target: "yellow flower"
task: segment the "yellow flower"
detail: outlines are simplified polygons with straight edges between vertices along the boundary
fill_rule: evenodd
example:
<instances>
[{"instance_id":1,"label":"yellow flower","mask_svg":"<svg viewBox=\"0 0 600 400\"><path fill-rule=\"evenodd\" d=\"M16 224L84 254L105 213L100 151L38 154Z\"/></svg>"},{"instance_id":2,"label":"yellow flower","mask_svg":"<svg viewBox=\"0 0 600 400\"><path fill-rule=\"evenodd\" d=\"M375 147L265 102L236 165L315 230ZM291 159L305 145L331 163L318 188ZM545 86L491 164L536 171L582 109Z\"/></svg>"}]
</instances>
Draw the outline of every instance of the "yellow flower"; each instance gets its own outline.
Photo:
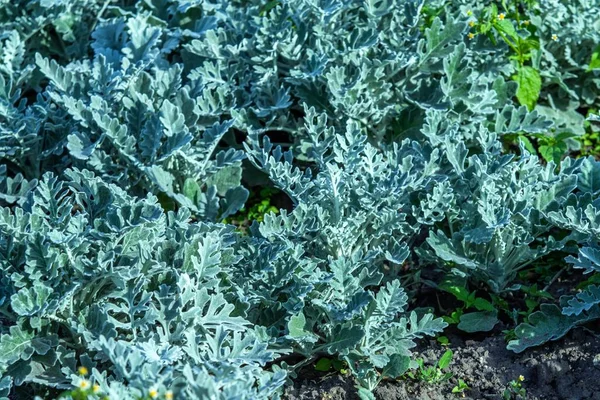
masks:
<instances>
[{"instance_id":1,"label":"yellow flower","mask_svg":"<svg viewBox=\"0 0 600 400\"><path fill-rule=\"evenodd\" d=\"M95 394L99 393L101 388L100 389L100 385L96 384L94 384L92 388L92 392Z\"/></svg>"},{"instance_id":2,"label":"yellow flower","mask_svg":"<svg viewBox=\"0 0 600 400\"><path fill-rule=\"evenodd\" d=\"M519 375L518 380L518 381L523 382L525 379L523 375Z\"/></svg>"},{"instance_id":3,"label":"yellow flower","mask_svg":"<svg viewBox=\"0 0 600 400\"><path fill-rule=\"evenodd\" d=\"M79 388L82 390L86 390L90 387L90 383L89 381L84 379L79 384Z\"/></svg>"},{"instance_id":4,"label":"yellow flower","mask_svg":"<svg viewBox=\"0 0 600 400\"><path fill-rule=\"evenodd\" d=\"M551 38L553 41L557 41L558 40L558 36L557 34L553 34Z\"/></svg>"},{"instance_id":5,"label":"yellow flower","mask_svg":"<svg viewBox=\"0 0 600 400\"><path fill-rule=\"evenodd\" d=\"M470 16L474 15L473 14L472 10L468 10L466 13L466 15L470 17Z\"/></svg>"},{"instance_id":6,"label":"yellow flower","mask_svg":"<svg viewBox=\"0 0 600 400\"><path fill-rule=\"evenodd\" d=\"M527 26L531 23L530 22L529 20L525 20L524 22L523 20L523 24Z\"/></svg>"},{"instance_id":7,"label":"yellow flower","mask_svg":"<svg viewBox=\"0 0 600 400\"><path fill-rule=\"evenodd\" d=\"M469 24L470 27L474 27L475 26L475 22L474 21L470 21Z\"/></svg>"},{"instance_id":8,"label":"yellow flower","mask_svg":"<svg viewBox=\"0 0 600 400\"><path fill-rule=\"evenodd\" d=\"M500 20L504 20L505 19L505 15L504 13L500 13L498 16L499 21Z\"/></svg>"},{"instance_id":9,"label":"yellow flower","mask_svg":"<svg viewBox=\"0 0 600 400\"><path fill-rule=\"evenodd\" d=\"M472 40L470 39L472 39L476 36L474 35L476 34L470 33L467 35L468 39Z\"/></svg>"},{"instance_id":10,"label":"yellow flower","mask_svg":"<svg viewBox=\"0 0 600 400\"><path fill-rule=\"evenodd\" d=\"M149 391L149 396L154 399L155 398L158 396L158 390L155 388L150 388Z\"/></svg>"},{"instance_id":11,"label":"yellow flower","mask_svg":"<svg viewBox=\"0 0 600 400\"><path fill-rule=\"evenodd\" d=\"M172 390L171 392L170 390L165 393L165 399L168 400L173 400L174 396Z\"/></svg>"},{"instance_id":12,"label":"yellow flower","mask_svg":"<svg viewBox=\"0 0 600 400\"><path fill-rule=\"evenodd\" d=\"M78 368L78 373L83 376L88 375L88 371L89 372L87 368L83 366L82 366Z\"/></svg>"}]
</instances>

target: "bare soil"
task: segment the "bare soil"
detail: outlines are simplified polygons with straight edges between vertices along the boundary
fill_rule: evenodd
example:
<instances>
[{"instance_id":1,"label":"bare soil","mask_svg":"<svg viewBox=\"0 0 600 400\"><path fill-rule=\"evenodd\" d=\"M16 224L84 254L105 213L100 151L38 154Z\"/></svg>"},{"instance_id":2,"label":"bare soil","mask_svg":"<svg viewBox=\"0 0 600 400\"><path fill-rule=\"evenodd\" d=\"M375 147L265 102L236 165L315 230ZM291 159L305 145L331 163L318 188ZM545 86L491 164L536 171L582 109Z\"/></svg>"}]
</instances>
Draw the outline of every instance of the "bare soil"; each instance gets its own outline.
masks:
<instances>
[{"instance_id":1,"label":"bare soil","mask_svg":"<svg viewBox=\"0 0 600 400\"><path fill-rule=\"evenodd\" d=\"M466 339L460 336L450 337L450 347L454 353L453 361L447 370L453 374L450 380L440 384L432 385L403 379L396 381L385 381L375 391L375 398L389 400L449 400L453 399L494 400L503 400L502 394L511 380L516 380L521 374L525 378L522 384L526 391L526 400L600 400L600 337L589 329L577 328L563 339L517 354L506 349L506 343L502 336L494 336L479 340ZM339 375L317 375L308 370L304 378L297 379L293 387L288 388L284 397L288 400L307 400L311 399L326 400L359 399L352 378ZM426 364L434 364L445 351L436 341L421 344L422 350L416 352L415 356L423 358ZM451 393L459 378L465 381L470 387L463 396Z\"/></svg>"}]
</instances>

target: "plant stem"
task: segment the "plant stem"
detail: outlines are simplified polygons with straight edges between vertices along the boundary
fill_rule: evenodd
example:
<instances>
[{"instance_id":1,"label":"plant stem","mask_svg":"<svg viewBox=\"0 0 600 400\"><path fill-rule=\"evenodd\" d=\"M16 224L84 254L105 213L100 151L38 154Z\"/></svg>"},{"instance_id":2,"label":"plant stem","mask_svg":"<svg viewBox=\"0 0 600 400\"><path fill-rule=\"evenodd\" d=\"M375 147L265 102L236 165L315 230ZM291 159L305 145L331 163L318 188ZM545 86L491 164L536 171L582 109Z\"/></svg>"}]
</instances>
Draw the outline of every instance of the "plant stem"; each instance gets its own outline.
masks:
<instances>
[{"instance_id":1,"label":"plant stem","mask_svg":"<svg viewBox=\"0 0 600 400\"><path fill-rule=\"evenodd\" d=\"M98 14L90 30L90 32L93 32L98 23L101 18L103 14L106 10L109 4L112 0L106 0Z\"/></svg>"},{"instance_id":2,"label":"plant stem","mask_svg":"<svg viewBox=\"0 0 600 400\"><path fill-rule=\"evenodd\" d=\"M565 265L565 266L555 274L548 284L544 287L542 291L547 291L549 288L559 277L566 269L569 266Z\"/></svg>"}]
</instances>

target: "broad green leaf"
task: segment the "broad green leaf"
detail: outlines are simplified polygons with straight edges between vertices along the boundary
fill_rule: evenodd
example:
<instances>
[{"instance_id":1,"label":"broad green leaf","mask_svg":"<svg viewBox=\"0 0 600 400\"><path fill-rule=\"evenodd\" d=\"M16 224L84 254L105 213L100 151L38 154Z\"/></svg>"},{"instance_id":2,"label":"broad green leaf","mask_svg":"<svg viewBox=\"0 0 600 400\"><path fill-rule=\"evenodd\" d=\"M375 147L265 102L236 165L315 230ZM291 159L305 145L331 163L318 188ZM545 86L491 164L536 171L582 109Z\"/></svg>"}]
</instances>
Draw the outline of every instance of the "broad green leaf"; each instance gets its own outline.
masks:
<instances>
[{"instance_id":1,"label":"broad green leaf","mask_svg":"<svg viewBox=\"0 0 600 400\"><path fill-rule=\"evenodd\" d=\"M441 289L450 293L456 297L459 300L466 303L468 301L469 295L469 291L463 286L456 285L451 283L452 282L448 282L448 284L444 284L440 285L440 289Z\"/></svg>"},{"instance_id":2,"label":"broad green leaf","mask_svg":"<svg viewBox=\"0 0 600 400\"><path fill-rule=\"evenodd\" d=\"M390 359L388 363L382 371L382 376L386 376L394 379L399 377L409 370L411 358L407 356L398 354L390 355Z\"/></svg>"},{"instance_id":3,"label":"broad green leaf","mask_svg":"<svg viewBox=\"0 0 600 400\"><path fill-rule=\"evenodd\" d=\"M512 78L519 84L516 95L521 105L527 106L530 111L535 107L540 94L542 81L539 73L535 68L524 66L518 69L517 75Z\"/></svg>"},{"instance_id":4,"label":"broad green leaf","mask_svg":"<svg viewBox=\"0 0 600 400\"><path fill-rule=\"evenodd\" d=\"M519 38L512 21L507 19L502 20L496 20L494 23L494 27L500 32L506 36L511 40L513 44L518 42Z\"/></svg>"},{"instance_id":5,"label":"broad green leaf","mask_svg":"<svg viewBox=\"0 0 600 400\"><path fill-rule=\"evenodd\" d=\"M319 371L326 372L330 370L332 365L332 360L328 358L320 358L315 365L315 370Z\"/></svg>"},{"instance_id":6,"label":"broad green leaf","mask_svg":"<svg viewBox=\"0 0 600 400\"><path fill-rule=\"evenodd\" d=\"M495 311L495 309L491 302L485 299L481 298L476 298L473 303L473 307L480 311Z\"/></svg>"},{"instance_id":7,"label":"broad green leaf","mask_svg":"<svg viewBox=\"0 0 600 400\"><path fill-rule=\"evenodd\" d=\"M558 165L563 157L566 153L568 148L567 144L563 141L559 141L550 144L540 145L539 150L540 155L548 162L553 162Z\"/></svg>"},{"instance_id":8,"label":"broad green leaf","mask_svg":"<svg viewBox=\"0 0 600 400\"><path fill-rule=\"evenodd\" d=\"M460 318L460 322L457 327L462 330L469 333L476 332L484 332L491 331L498 322L497 313L495 312L483 311L478 312L474 312L463 314Z\"/></svg>"}]
</instances>

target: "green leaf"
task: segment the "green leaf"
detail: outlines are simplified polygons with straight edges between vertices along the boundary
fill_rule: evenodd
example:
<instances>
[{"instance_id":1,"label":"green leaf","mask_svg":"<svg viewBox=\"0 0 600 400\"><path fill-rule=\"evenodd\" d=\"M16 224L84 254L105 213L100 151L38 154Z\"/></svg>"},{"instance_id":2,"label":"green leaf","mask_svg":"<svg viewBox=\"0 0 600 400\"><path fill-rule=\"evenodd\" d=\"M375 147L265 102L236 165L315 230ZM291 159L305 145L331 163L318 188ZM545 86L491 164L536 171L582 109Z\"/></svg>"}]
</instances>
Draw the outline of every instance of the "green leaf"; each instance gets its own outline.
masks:
<instances>
[{"instance_id":1,"label":"green leaf","mask_svg":"<svg viewBox=\"0 0 600 400\"><path fill-rule=\"evenodd\" d=\"M568 131L566 132L561 132L554 137L555 140L558 141L562 141L579 136L572 132L568 132Z\"/></svg>"},{"instance_id":2,"label":"green leaf","mask_svg":"<svg viewBox=\"0 0 600 400\"><path fill-rule=\"evenodd\" d=\"M398 354L393 354L390 358L390 360L382 371L382 376L386 376L394 379L399 377L405 373L409 369L410 365L410 357L404 355Z\"/></svg>"},{"instance_id":3,"label":"green leaf","mask_svg":"<svg viewBox=\"0 0 600 400\"><path fill-rule=\"evenodd\" d=\"M331 369L332 363L331 359L327 358L320 358L315 365L315 370L325 372L329 371Z\"/></svg>"},{"instance_id":4,"label":"green leaf","mask_svg":"<svg viewBox=\"0 0 600 400\"><path fill-rule=\"evenodd\" d=\"M199 198L199 197L201 190L199 185L195 180L191 178L187 178L184 183L183 190L183 194L193 202L193 204L198 204Z\"/></svg>"},{"instance_id":5,"label":"green leaf","mask_svg":"<svg viewBox=\"0 0 600 400\"><path fill-rule=\"evenodd\" d=\"M495 311L495 309L493 305L489 301L482 298L476 298L474 302L473 303L473 307L480 311Z\"/></svg>"},{"instance_id":6,"label":"green leaf","mask_svg":"<svg viewBox=\"0 0 600 400\"><path fill-rule=\"evenodd\" d=\"M518 138L519 142L521 142L527 151L532 154L536 156L537 152L531 141L530 141L528 137L520 135Z\"/></svg>"},{"instance_id":7,"label":"green leaf","mask_svg":"<svg viewBox=\"0 0 600 400\"><path fill-rule=\"evenodd\" d=\"M542 81L539 72L532 67L525 66L519 68L517 75L513 78L519 85L516 95L521 105L525 106L531 111L535 106L540 94Z\"/></svg>"},{"instance_id":8,"label":"green leaf","mask_svg":"<svg viewBox=\"0 0 600 400\"><path fill-rule=\"evenodd\" d=\"M272 0L274 1L270 1L265 4L260 8L259 15L261 17L265 16L270 10L274 8L281 3L280 2L279 0Z\"/></svg>"},{"instance_id":9,"label":"green leaf","mask_svg":"<svg viewBox=\"0 0 600 400\"><path fill-rule=\"evenodd\" d=\"M442 346L446 346L449 345L449 341L448 337L444 336L441 336L437 338L437 342L441 344Z\"/></svg>"},{"instance_id":10,"label":"green leaf","mask_svg":"<svg viewBox=\"0 0 600 400\"><path fill-rule=\"evenodd\" d=\"M563 157L566 153L568 148L567 144L563 141L559 141L551 144L541 145L539 147L539 152L542 157L548 162L553 162L558 165Z\"/></svg>"},{"instance_id":11,"label":"green leaf","mask_svg":"<svg viewBox=\"0 0 600 400\"><path fill-rule=\"evenodd\" d=\"M463 314L460 318L460 322L457 327L462 330L469 333L476 332L482 332L491 331L498 321L497 314L496 312L483 311L481 312L475 312Z\"/></svg>"},{"instance_id":12,"label":"green leaf","mask_svg":"<svg viewBox=\"0 0 600 400\"><path fill-rule=\"evenodd\" d=\"M590 62L588 68L588 72L593 70L596 69L600 69L600 45L595 48L595 49L592 54Z\"/></svg>"},{"instance_id":13,"label":"green leaf","mask_svg":"<svg viewBox=\"0 0 600 400\"><path fill-rule=\"evenodd\" d=\"M507 36L511 39L513 44L517 43L518 39L518 35L512 22L512 21L506 19L504 20L496 20L494 24L494 27L500 32Z\"/></svg>"},{"instance_id":14,"label":"green leaf","mask_svg":"<svg viewBox=\"0 0 600 400\"><path fill-rule=\"evenodd\" d=\"M343 373L342 370L347 366L344 361L343 361L339 359L333 359L332 361L332 365L335 370Z\"/></svg>"},{"instance_id":15,"label":"green leaf","mask_svg":"<svg viewBox=\"0 0 600 400\"><path fill-rule=\"evenodd\" d=\"M443 290L455 296L459 300L463 302L467 302L469 297L469 292L465 286L465 280L457 277L451 276L443 281L439 286L439 289Z\"/></svg>"},{"instance_id":16,"label":"green leaf","mask_svg":"<svg viewBox=\"0 0 600 400\"><path fill-rule=\"evenodd\" d=\"M450 364L452 360L453 354L452 350L448 349L442 356L438 362L438 366L440 369L444 369L448 367Z\"/></svg>"}]
</instances>

